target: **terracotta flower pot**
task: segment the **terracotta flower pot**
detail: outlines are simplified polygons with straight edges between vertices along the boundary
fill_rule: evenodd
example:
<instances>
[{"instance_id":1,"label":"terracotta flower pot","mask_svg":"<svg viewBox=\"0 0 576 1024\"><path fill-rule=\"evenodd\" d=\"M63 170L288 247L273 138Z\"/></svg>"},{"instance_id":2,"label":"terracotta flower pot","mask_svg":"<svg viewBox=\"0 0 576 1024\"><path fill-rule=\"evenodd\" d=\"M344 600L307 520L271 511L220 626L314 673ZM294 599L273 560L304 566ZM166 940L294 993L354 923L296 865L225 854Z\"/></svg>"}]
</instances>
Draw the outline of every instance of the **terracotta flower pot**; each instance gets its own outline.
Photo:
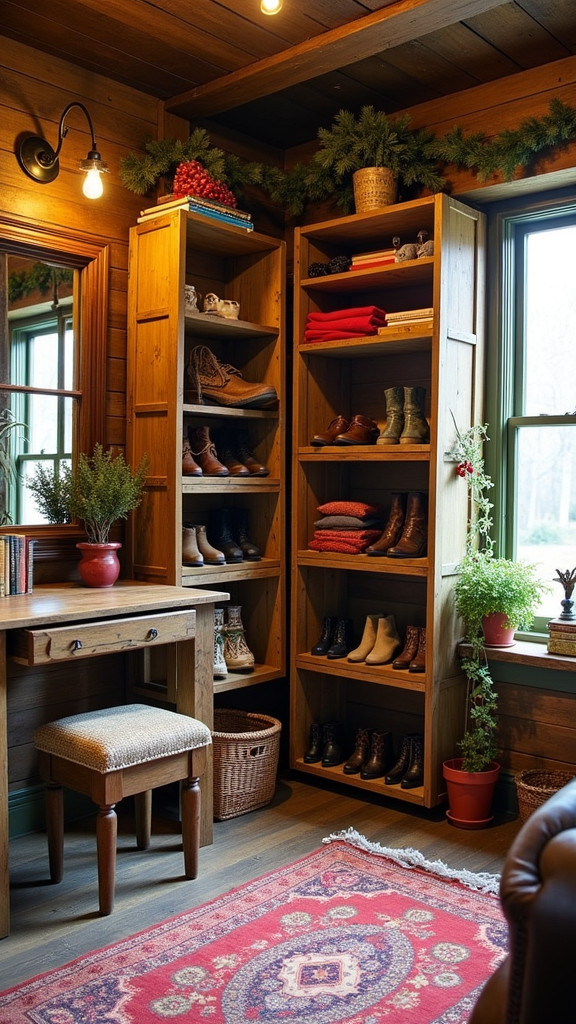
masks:
<instances>
[{"instance_id":1,"label":"terracotta flower pot","mask_svg":"<svg viewBox=\"0 0 576 1024\"><path fill-rule=\"evenodd\" d=\"M79 571L82 582L87 586L95 588L112 587L120 574L120 564L117 553L122 544L118 542L111 542L103 544L84 542L80 542L75 545L82 553L82 558L79 564Z\"/></svg>"},{"instance_id":2,"label":"terracotta flower pot","mask_svg":"<svg viewBox=\"0 0 576 1024\"><path fill-rule=\"evenodd\" d=\"M515 628L505 628L502 623L506 621L506 614L495 612L483 617L482 626L485 644L494 647L506 647L515 645L514 636Z\"/></svg>"},{"instance_id":3,"label":"terracotta flower pot","mask_svg":"<svg viewBox=\"0 0 576 1024\"><path fill-rule=\"evenodd\" d=\"M461 769L463 758L452 758L443 763L443 776L447 785L449 808L447 815L450 822L457 827L468 829L481 828L488 824L492 819L490 812L495 788L501 766L496 762L492 762L492 768L482 772L468 772Z\"/></svg>"}]
</instances>

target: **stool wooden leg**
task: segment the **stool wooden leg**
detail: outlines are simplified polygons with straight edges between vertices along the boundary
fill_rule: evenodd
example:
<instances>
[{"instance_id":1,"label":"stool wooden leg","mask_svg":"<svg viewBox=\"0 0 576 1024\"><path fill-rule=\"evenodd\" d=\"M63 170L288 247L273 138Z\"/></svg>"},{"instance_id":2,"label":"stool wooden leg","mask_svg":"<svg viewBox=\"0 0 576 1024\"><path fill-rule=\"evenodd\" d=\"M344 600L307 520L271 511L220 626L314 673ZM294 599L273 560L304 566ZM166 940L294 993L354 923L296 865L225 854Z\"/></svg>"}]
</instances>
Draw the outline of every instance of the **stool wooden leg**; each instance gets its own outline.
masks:
<instances>
[{"instance_id":1,"label":"stool wooden leg","mask_svg":"<svg viewBox=\"0 0 576 1024\"><path fill-rule=\"evenodd\" d=\"M99 900L100 913L105 916L109 915L112 911L114 902L117 831L117 819L113 804L101 806L98 813L96 829L97 845Z\"/></svg>"},{"instance_id":2,"label":"stool wooden leg","mask_svg":"<svg viewBox=\"0 0 576 1024\"><path fill-rule=\"evenodd\" d=\"M200 781L199 777L194 777L181 781L181 809L182 831L185 871L186 877L194 880L198 874L198 860L200 840L200 816L201 802Z\"/></svg>"},{"instance_id":3,"label":"stool wooden leg","mask_svg":"<svg viewBox=\"0 0 576 1024\"><path fill-rule=\"evenodd\" d=\"M148 849L150 844L151 830L152 800L152 791L148 790L135 796L135 821L137 844L137 849L142 850Z\"/></svg>"},{"instance_id":4,"label":"stool wooden leg","mask_svg":"<svg viewBox=\"0 0 576 1024\"><path fill-rule=\"evenodd\" d=\"M63 874L63 841L64 837L63 816L63 788L55 782L46 784L45 793L46 826L49 858L50 877L53 884L61 881Z\"/></svg>"}]
</instances>

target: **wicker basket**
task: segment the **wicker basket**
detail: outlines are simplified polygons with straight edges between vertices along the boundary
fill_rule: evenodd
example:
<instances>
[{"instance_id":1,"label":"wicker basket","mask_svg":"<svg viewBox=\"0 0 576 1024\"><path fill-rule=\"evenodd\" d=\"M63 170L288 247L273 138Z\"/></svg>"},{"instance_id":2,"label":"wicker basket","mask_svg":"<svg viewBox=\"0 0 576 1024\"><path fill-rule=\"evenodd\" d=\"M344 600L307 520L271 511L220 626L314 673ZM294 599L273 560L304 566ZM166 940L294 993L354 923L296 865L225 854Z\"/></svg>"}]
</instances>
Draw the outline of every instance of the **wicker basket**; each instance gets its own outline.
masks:
<instances>
[{"instance_id":1,"label":"wicker basket","mask_svg":"<svg viewBox=\"0 0 576 1024\"><path fill-rule=\"evenodd\" d=\"M369 212L392 204L396 201L397 189L397 178L388 167L371 167L360 169L353 173L353 184L355 207L357 213Z\"/></svg>"},{"instance_id":2,"label":"wicker basket","mask_svg":"<svg viewBox=\"0 0 576 1024\"><path fill-rule=\"evenodd\" d=\"M236 710L214 709L213 747L214 769L214 819L223 820L238 816L268 804L274 795L279 754L281 722L269 716Z\"/></svg>"},{"instance_id":3,"label":"wicker basket","mask_svg":"<svg viewBox=\"0 0 576 1024\"><path fill-rule=\"evenodd\" d=\"M518 774L515 779L520 820L523 824L533 812L564 786L570 782L574 776L564 772L553 770L526 770Z\"/></svg>"}]
</instances>

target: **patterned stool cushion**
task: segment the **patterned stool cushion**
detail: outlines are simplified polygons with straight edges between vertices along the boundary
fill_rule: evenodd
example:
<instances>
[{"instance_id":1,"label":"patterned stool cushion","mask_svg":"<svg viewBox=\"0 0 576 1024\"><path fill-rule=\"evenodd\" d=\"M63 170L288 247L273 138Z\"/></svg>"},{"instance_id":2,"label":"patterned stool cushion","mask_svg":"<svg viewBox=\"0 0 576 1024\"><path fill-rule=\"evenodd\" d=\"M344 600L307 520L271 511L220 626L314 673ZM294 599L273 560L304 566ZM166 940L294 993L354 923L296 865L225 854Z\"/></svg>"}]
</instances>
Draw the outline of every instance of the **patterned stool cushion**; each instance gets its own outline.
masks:
<instances>
[{"instance_id":1,"label":"patterned stool cushion","mask_svg":"<svg viewBox=\"0 0 576 1024\"><path fill-rule=\"evenodd\" d=\"M87 767L103 774L208 745L212 742L210 729L200 721L181 714L140 704L132 704L69 716L41 726L34 734L34 742L37 749Z\"/></svg>"}]
</instances>

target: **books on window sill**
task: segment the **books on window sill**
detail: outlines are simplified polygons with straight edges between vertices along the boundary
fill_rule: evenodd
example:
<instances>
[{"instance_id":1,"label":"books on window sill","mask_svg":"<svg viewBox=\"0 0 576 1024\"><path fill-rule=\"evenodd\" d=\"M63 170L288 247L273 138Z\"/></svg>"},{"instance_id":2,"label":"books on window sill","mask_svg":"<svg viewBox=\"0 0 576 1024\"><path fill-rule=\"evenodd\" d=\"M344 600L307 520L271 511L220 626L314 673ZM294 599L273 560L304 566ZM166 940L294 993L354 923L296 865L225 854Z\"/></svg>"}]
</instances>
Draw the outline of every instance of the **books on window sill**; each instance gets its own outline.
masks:
<instances>
[{"instance_id":1,"label":"books on window sill","mask_svg":"<svg viewBox=\"0 0 576 1024\"><path fill-rule=\"evenodd\" d=\"M7 534L0 535L0 597L6 597L31 593L33 589L33 547L35 543L35 539L19 533Z\"/></svg>"},{"instance_id":2,"label":"books on window sill","mask_svg":"<svg viewBox=\"0 0 576 1024\"><path fill-rule=\"evenodd\" d=\"M248 231L253 230L253 226L251 214L203 197L190 195L176 198L170 197L161 198L156 206L141 210L138 223L145 221L169 210L182 209L192 212L196 212L214 219L240 227Z\"/></svg>"},{"instance_id":3,"label":"books on window sill","mask_svg":"<svg viewBox=\"0 0 576 1024\"><path fill-rule=\"evenodd\" d=\"M566 655L567 656L576 656L576 620L569 620L555 619L548 622L549 638L547 649L549 653Z\"/></svg>"}]
</instances>

